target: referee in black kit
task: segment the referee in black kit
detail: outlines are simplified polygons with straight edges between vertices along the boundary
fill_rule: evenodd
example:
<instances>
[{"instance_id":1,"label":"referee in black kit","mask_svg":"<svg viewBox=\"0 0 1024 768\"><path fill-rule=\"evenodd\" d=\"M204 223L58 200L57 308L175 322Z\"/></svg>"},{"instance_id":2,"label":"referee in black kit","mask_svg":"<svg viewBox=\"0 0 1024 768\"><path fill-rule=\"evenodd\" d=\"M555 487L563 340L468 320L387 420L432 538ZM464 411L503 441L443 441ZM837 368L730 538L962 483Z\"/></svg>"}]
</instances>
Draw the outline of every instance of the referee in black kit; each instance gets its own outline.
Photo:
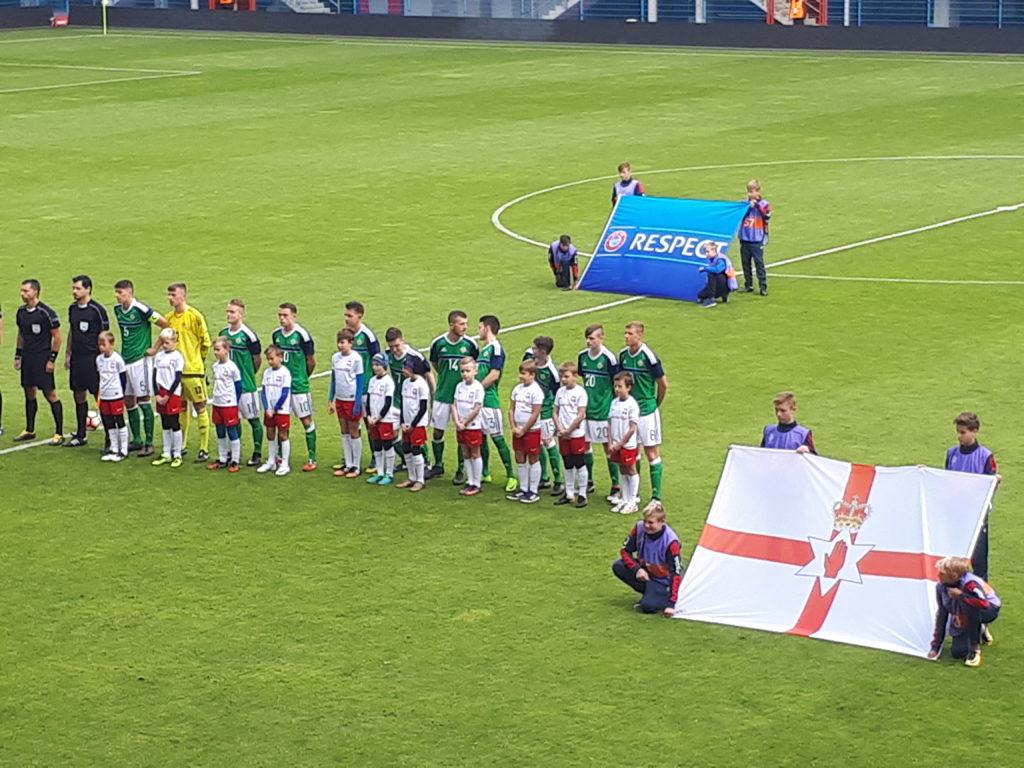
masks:
<instances>
[{"instance_id":1,"label":"referee in black kit","mask_svg":"<svg viewBox=\"0 0 1024 768\"><path fill-rule=\"evenodd\" d=\"M61 345L60 321L53 309L39 300L40 284L38 280L31 279L21 282L20 293L23 304L16 313L17 337L14 366L20 372L21 382L25 395L26 426L24 431L14 439L17 443L35 439L35 422L37 410L36 391L41 390L50 404L55 427L51 445L58 446L64 443L62 404L57 395L54 382L54 369Z\"/></svg>"},{"instance_id":2,"label":"referee in black kit","mask_svg":"<svg viewBox=\"0 0 1024 768\"><path fill-rule=\"evenodd\" d=\"M65 366L70 372L70 387L74 395L76 414L76 432L64 446L69 447L79 447L87 444L86 425L88 410L88 394L92 394L94 398L98 397L99 376L97 364L99 334L109 329L109 319L106 309L92 298L92 281L88 275L79 275L72 278L72 294L75 301L69 306L68 315L70 329L65 362Z\"/></svg>"}]
</instances>

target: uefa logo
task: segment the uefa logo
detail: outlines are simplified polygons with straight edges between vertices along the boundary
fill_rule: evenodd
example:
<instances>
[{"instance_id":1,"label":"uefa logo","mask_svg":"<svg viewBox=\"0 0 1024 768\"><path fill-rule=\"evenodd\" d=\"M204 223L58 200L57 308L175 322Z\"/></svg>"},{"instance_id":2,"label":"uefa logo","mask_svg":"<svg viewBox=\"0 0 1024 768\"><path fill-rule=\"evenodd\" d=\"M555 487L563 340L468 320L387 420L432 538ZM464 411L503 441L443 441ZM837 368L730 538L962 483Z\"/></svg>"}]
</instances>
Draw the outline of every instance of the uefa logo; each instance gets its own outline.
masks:
<instances>
[{"instance_id":1,"label":"uefa logo","mask_svg":"<svg viewBox=\"0 0 1024 768\"><path fill-rule=\"evenodd\" d=\"M604 246L605 250L611 252L617 251L624 245L628 237L627 231L619 230L615 230L609 234L605 241Z\"/></svg>"}]
</instances>

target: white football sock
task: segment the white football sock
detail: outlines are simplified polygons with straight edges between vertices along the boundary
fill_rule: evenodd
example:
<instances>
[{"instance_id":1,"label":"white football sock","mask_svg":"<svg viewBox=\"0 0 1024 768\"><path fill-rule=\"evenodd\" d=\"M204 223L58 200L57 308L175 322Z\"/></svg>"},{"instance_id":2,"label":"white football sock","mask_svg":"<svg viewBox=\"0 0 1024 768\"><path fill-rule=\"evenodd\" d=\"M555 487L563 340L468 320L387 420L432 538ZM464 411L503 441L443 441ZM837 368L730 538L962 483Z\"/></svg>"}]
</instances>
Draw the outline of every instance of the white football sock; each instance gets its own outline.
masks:
<instances>
[{"instance_id":1,"label":"white football sock","mask_svg":"<svg viewBox=\"0 0 1024 768\"><path fill-rule=\"evenodd\" d=\"M276 464L278 453L278 440L268 438L268 463Z\"/></svg>"},{"instance_id":2,"label":"white football sock","mask_svg":"<svg viewBox=\"0 0 1024 768\"><path fill-rule=\"evenodd\" d=\"M396 459L396 453L393 447L390 447L383 451L384 459L384 474L389 477L394 475Z\"/></svg>"},{"instance_id":3,"label":"white football sock","mask_svg":"<svg viewBox=\"0 0 1024 768\"><path fill-rule=\"evenodd\" d=\"M567 498L571 498L575 496L575 489L576 469L567 467L564 472L565 478L565 493Z\"/></svg>"},{"instance_id":4,"label":"white football sock","mask_svg":"<svg viewBox=\"0 0 1024 768\"><path fill-rule=\"evenodd\" d=\"M119 435L119 453L123 456L127 456L128 454L129 439L127 426L119 427L117 431Z\"/></svg>"},{"instance_id":5,"label":"white football sock","mask_svg":"<svg viewBox=\"0 0 1024 768\"><path fill-rule=\"evenodd\" d=\"M352 458L353 460L352 467L356 469L361 469L362 459L362 450L363 446L361 436L353 436L350 438L352 447Z\"/></svg>"},{"instance_id":6,"label":"white football sock","mask_svg":"<svg viewBox=\"0 0 1024 768\"><path fill-rule=\"evenodd\" d=\"M384 459L384 451L373 451L374 461L374 465L377 469L379 475L383 476L387 474Z\"/></svg>"},{"instance_id":7,"label":"white football sock","mask_svg":"<svg viewBox=\"0 0 1024 768\"><path fill-rule=\"evenodd\" d=\"M588 473L586 466L584 466L576 469L576 481L577 495L585 499L587 497Z\"/></svg>"},{"instance_id":8,"label":"white football sock","mask_svg":"<svg viewBox=\"0 0 1024 768\"><path fill-rule=\"evenodd\" d=\"M540 462L538 461L529 465L529 491L535 494L539 492L539 487L542 474L542 468Z\"/></svg>"},{"instance_id":9,"label":"white football sock","mask_svg":"<svg viewBox=\"0 0 1024 768\"><path fill-rule=\"evenodd\" d=\"M172 456L176 458L182 458L183 440L183 431L180 429L172 432L173 440Z\"/></svg>"},{"instance_id":10,"label":"white football sock","mask_svg":"<svg viewBox=\"0 0 1024 768\"><path fill-rule=\"evenodd\" d=\"M528 464L522 463L524 464L517 464L517 473L520 489L523 492L529 492L529 482L530 472Z\"/></svg>"},{"instance_id":11,"label":"white football sock","mask_svg":"<svg viewBox=\"0 0 1024 768\"><path fill-rule=\"evenodd\" d=\"M240 463L241 451L241 442L240 438L230 439L230 459L233 463L238 464Z\"/></svg>"},{"instance_id":12,"label":"white football sock","mask_svg":"<svg viewBox=\"0 0 1024 768\"><path fill-rule=\"evenodd\" d=\"M345 470L353 467L351 438L348 434L343 434L343 449Z\"/></svg>"},{"instance_id":13,"label":"white football sock","mask_svg":"<svg viewBox=\"0 0 1024 768\"><path fill-rule=\"evenodd\" d=\"M224 464L228 462L229 442L227 437L217 437L218 447L218 459L220 463Z\"/></svg>"},{"instance_id":14,"label":"white football sock","mask_svg":"<svg viewBox=\"0 0 1024 768\"><path fill-rule=\"evenodd\" d=\"M285 439L280 441L281 464L288 466L290 459L290 439Z\"/></svg>"},{"instance_id":15,"label":"white football sock","mask_svg":"<svg viewBox=\"0 0 1024 768\"><path fill-rule=\"evenodd\" d=\"M161 431L163 436L162 449L162 456L169 458L172 456L174 439L173 438L173 431L165 429Z\"/></svg>"}]
</instances>

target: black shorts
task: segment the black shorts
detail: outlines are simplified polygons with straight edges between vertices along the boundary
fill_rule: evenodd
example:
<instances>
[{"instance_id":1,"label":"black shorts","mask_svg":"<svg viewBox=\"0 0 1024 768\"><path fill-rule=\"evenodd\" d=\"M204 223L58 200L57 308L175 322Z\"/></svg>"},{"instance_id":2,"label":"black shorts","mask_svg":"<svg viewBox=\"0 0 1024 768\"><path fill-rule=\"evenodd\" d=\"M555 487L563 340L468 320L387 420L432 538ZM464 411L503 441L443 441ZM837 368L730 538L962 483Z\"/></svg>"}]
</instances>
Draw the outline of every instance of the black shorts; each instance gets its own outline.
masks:
<instances>
[{"instance_id":1,"label":"black shorts","mask_svg":"<svg viewBox=\"0 0 1024 768\"><path fill-rule=\"evenodd\" d=\"M98 395L99 385L99 375L95 359L91 357L79 358L72 357L69 380L71 390L75 392L86 391L94 395Z\"/></svg>"},{"instance_id":2,"label":"black shorts","mask_svg":"<svg viewBox=\"0 0 1024 768\"><path fill-rule=\"evenodd\" d=\"M20 373L22 388L28 388L33 387L47 393L55 389L54 373L46 371L46 365L49 360L49 353L38 355L26 355L22 357Z\"/></svg>"}]
</instances>

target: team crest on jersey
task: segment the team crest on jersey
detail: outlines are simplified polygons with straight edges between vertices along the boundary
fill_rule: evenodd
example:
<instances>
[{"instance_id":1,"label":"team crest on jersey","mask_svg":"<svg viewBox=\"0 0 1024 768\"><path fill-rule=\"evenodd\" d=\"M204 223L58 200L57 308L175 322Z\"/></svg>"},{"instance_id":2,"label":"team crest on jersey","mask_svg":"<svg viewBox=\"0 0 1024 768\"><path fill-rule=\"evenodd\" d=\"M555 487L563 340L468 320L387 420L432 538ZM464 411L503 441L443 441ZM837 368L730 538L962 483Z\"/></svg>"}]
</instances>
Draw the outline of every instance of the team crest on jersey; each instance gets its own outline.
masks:
<instances>
[{"instance_id":1,"label":"team crest on jersey","mask_svg":"<svg viewBox=\"0 0 1024 768\"><path fill-rule=\"evenodd\" d=\"M40 334L42 329L40 324L31 324L31 332L34 334Z\"/></svg>"},{"instance_id":2,"label":"team crest on jersey","mask_svg":"<svg viewBox=\"0 0 1024 768\"><path fill-rule=\"evenodd\" d=\"M604 247L606 251L613 252L619 250L626 242L628 235L624 230L615 230L609 234L605 241Z\"/></svg>"},{"instance_id":3,"label":"team crest on jersey","mask_svg":"<svg viewBox=\"0 0 1024 768\"><path fill-rule=\"evenodd\" d=\"M88 332L90 325L88 321L79 321L79 328L82 333Z\"/></svg>"}]
</instances>

